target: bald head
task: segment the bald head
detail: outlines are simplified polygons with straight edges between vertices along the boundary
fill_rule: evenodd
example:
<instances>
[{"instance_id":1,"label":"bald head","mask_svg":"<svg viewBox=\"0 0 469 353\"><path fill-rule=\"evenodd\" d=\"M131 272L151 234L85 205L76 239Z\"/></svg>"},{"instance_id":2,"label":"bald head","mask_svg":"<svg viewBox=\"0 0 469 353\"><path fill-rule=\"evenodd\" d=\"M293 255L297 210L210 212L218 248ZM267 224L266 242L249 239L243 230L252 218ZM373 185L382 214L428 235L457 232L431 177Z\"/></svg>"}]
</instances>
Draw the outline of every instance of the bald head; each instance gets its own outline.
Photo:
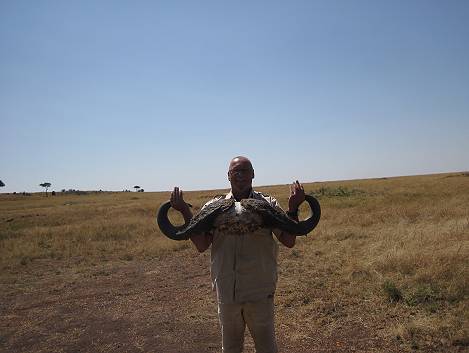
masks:
<instances>
[{"instance_id":1,"label":"bald head","mask_svg":"<svg viewBox=\"0 0 469 353\"><path fill-rule=\"evenodd\" d=\"M244 165L249 165L251 169L253 169L251 161L246 157L242 156L239 156L235 157L230 161L229 170L231 170L233 166L241 163Z\"/></svg>"}]
</instances>

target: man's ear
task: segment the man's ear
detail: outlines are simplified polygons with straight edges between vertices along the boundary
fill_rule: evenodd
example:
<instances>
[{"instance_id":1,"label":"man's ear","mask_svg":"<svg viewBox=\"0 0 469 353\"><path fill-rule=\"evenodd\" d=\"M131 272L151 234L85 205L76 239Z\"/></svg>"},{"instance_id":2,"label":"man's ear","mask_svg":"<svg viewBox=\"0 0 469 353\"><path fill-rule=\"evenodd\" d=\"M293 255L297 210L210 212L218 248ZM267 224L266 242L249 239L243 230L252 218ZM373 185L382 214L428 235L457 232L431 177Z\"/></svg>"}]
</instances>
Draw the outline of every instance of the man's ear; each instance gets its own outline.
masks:
<instances>
[{"instance_id":1,"label":"man's ear","mask_svg":"<svg viewBox=\"0 0 469 353\"><path fill-rule=\"evenodd\" d=\"M227 172L228 180L229 181L231 181L231 179L229 171Z\"/></svg>"}]
</instances>

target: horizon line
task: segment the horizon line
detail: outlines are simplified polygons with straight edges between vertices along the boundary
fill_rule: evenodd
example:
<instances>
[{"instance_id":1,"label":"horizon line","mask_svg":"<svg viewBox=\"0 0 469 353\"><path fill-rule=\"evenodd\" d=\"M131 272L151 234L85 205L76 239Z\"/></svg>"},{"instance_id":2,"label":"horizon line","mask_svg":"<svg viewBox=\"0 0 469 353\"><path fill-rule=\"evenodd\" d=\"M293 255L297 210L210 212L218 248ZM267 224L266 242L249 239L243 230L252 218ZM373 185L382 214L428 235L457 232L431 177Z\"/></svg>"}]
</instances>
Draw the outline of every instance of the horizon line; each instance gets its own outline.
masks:
<instances>
[{"instance_id":1,"label":"horizon line","mask_svg":"<svg viewBox=\"0 0 469 353\"><path fill-rule=\"evenodd\" d=\"M319 183L340 182L347 182L364 180L381 179L392 179L406 177L433 176L432 175L460 174L469 176L469 170L459 170L461 171L442 172L418 174L402 175L394 175L388 176L372 177L348 179L335 179L315 181L305 182L301 182L302 185ZM52 190L47 191L50 192L54 191L57 193L62 193L62 190L66 190L66 192L72 190L82 192L112 192L116 193L121 192L127 192L124 190L129 190L128 192L134 193L138 193L138 191L130 191L129 189L117 190L90 189L86 190L78 189L62 189L60 191ZM225 188L199 189L184 190L184 192L192 192L215 191L229 190L230 186ZM27 193L29 194L44 193L44 191L30 191L22 190L24 191L0 192L0 194L18 194ZM280 184L258 185L252 187L254 188L263 188L281 186L290 185L290 183L278 183ZM144 191L144 193L160 193L171 192L171 190L152 190L148 191Z\"/></svg>"}]
</instances>

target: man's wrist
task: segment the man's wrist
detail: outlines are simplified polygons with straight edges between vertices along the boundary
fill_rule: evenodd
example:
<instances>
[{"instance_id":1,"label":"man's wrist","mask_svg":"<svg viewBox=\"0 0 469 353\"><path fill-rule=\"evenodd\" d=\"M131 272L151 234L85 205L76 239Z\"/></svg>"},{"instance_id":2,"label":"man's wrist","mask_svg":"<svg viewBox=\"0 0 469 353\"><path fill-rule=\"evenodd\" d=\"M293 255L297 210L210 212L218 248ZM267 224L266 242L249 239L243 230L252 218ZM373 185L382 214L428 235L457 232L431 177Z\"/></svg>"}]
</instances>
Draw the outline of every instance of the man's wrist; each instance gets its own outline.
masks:
<instances>
[{"instance_id":1,"label":"man's wrist","mask_svg":"<svg viewBox=\"0 0 469 353\"><path fill-rule=\"evenodd\" d=\"M191 206L190 204L186 204L186 208L185 206L184 209L180 211L183 216L184 219L186 223L189 223L192 217L193 216L190 208Z\"/></svg>"}]
</instances>

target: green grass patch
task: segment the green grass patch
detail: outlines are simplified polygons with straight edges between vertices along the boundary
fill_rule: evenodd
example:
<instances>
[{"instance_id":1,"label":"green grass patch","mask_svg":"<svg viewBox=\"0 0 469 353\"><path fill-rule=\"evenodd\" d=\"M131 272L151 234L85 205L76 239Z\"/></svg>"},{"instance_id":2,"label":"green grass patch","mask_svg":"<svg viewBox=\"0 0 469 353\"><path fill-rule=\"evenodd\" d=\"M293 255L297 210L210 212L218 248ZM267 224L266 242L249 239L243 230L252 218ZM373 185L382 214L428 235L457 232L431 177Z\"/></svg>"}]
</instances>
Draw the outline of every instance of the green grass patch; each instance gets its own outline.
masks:
<instances>
[{"instance_id":1,"label":"green grass patch","mask_svg":"<svg viewBox=\"0 0 469 353\"><path fill-rule=\"evenodd\" d=\"M403 295L401 290L397 287L395 283L389 280L387 280L383 283L382 287L385 294L388 300L388 301L392 303L401 301L403 299Z\"/></svg>"},{"instance_id":2,"label":"green grass patch","mask_svg":"<svg viewBox=\"0 0 469 353\"><path fill-rule=\"evenodd\" d=\"M340 187L322 187L313 191L309 194L317 198L330 197L347 197L362 196L367 195L365 191L358 189L339 186Z\"/></svg>"}]
</instances>

